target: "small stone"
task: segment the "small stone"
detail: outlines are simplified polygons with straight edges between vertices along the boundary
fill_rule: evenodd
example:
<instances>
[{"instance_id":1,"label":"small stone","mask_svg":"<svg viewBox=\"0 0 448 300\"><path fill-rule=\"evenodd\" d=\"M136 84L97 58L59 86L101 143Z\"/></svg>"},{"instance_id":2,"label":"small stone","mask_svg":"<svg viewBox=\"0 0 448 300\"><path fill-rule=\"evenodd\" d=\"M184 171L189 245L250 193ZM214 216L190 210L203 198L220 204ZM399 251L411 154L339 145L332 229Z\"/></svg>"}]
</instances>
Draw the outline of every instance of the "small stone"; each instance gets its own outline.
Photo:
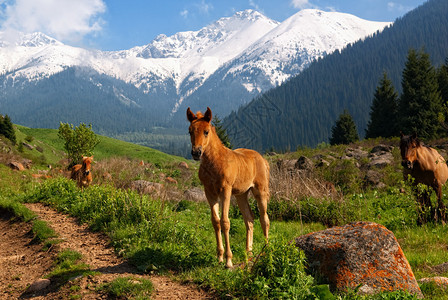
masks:
<instances>
[{"instance_id":1,"label":"small stone","mask_svg":"<svg viewBox=\"0 0 448 300\"><path fill-rule=\"evenodd\" d=\"M52 282L48 279L38 279L35 281L28 287L27 292L31 293L40 291L48 287L51 283Z\"/></svg>"}]
</instances>

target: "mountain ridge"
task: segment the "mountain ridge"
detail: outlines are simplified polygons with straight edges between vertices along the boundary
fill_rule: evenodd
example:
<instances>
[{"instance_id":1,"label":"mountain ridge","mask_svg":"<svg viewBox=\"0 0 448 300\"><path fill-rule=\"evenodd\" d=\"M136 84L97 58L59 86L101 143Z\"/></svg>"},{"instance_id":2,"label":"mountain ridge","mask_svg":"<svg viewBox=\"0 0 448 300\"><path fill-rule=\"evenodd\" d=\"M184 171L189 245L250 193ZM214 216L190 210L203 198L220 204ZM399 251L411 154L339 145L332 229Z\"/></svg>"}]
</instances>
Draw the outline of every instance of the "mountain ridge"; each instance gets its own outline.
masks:
<instances>
[{"instance_id":1,"label":"mountain ridge","mask_svg":"<svg viewBox=\"0 0 448 300\"><path fill-rule=\"evenodd\" d=\"M78 76L86 76L87 81L95 82L98 90L94 93L101 91L101 85L119 80L130 86L128 91L122 84L120 95L112 95L117 101L127 99L124 103L134 103L154 118L154 123L166 122L173 119L178 126L185 117L177 112L188 105L199 107L205 101L211 106L217 106L215 111L222 115L226 115L258 94L278 85L305 68L314 60L382 29L391 22L369 22L346 14L313 10L304 10L287 19L288 27L253 10L246 10L221 19L196 31L180 32L168 37L161 34L149 44L119 51L102 51L71 47L41 33L23 35L16 46L9 44L5 41L0 42L0 84L8 87L8 92L0 93L0 108L13 117L20 114L8 110L5 98L13 98L17 101L21 99L35 96L28 93L45 93L49 95L48 91L32 90L33 85L41 87L46 84L35 85L38 80L49 80L57 74L72 68L77 70L66 73ZM333 30L332 34L317 31L314 45L319 45L320 40L330 41L327 49L311 50L300 46L299 40L287 47L280 41L275 44L268 44L277 38L282 37L287 40L293 39L295 31L300 32L300 17L303 25L311 22L315 24L322 23L327 27L332 24L338 28L346 28L350 30ZM21 94L19 87L26 87L27 94ZM268 34L276 30L283 29L275 36ZM98 82L105 76L109 78L107 83ZM10 85L16 84L17 90L12 90ZM141 92L137 97L134 88ZM359 30L355 35L347 34ZM31 127L37 124L23 124ZM158 110L155 114L148 110ZM342 36L334 35L342 32Z\"/></svg>"}]
</instances>

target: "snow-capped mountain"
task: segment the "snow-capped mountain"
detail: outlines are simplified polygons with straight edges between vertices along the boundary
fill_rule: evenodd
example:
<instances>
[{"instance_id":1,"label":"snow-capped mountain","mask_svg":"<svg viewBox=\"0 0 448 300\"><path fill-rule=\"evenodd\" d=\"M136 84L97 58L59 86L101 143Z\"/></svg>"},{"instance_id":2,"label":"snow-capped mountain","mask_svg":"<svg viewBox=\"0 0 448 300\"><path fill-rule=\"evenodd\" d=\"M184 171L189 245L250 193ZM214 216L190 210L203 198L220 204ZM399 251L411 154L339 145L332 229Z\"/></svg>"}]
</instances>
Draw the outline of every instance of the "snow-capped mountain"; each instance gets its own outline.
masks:
<instances>
[{"instance_id":1,"label":"snow-capped mountain","mask_svg":"<svg viewBox=\"0 0 448 300\"><path fill-rule=\"evenodd\" d=\"M301 11L281 23L268 18L257 11L249 10L238 12L231 17L223 18L197 31L180 32L170 36L160 35L148 44L121 51L102 51L71 47L41 33L11 35L0 32L0 83L4 88L0 95L0 109L13 116L21 115L8 108L6 99L18 101L28 96L22 93L40 94L41 81L50 80L57 75L85 77L82 84L90 84L99 92L108 93L120 103L147 110L160 118L155 121L160 122L187 104L194 108L203 104L213 107L223 116L260 93L279 84L302 71L312 61L382 29L391 23L366 21L351 15L310 9ZM123 81L119 88L113 86L118 81ZM77 72L65 72L75 67ZM82 87L75 90L82 95Z\"/></svg>"},{"instance_id":2,"label":"snow-capped mountain","mask_svg":"<svg viewBox=\"0 0 448 300\"><path fill-rule=\"evenodd\" d=\"M291 76L299 73L314 60L338 49L344 48L347 44L352 43L384 28L387 24L363 20L355 16L349 14L333 12L325 12L314 9L305 9L287 19L248 48L235 62L228 72L237 74L240 70L256 68L262 70L264 74L271 74L269 78L272 86L277 86ZM250 81L247 88L258 88L260 92L265 87L250 87Z\"/></svg>"}]
</instances>

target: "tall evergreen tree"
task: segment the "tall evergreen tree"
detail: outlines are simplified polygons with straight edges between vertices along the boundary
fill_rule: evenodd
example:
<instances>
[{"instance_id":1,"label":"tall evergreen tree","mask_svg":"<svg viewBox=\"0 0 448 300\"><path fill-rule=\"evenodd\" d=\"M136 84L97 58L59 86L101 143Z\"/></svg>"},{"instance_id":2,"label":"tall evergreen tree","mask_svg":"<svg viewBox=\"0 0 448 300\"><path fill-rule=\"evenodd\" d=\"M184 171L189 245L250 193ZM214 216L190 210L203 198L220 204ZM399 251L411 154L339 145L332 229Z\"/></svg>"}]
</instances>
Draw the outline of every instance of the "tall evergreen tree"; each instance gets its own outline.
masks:
<instances>
[{"instance_id":1,"label":"tall evergreen tree","mask_svg":"<svg viewBox=\"0 0 448 300\"><path fill-rule=\"evenodd\" d=\"M4 117L0 115L0 134L4 136L12 142L14 146L16 143L16 137L14 128L11 120L9 116L7 115L4 116Z\"/></svg>"},{"instance_id":2,"label":"tall evergreen tree","mask_svg":"<svg viewBox=\"0 0 448 300\"><path fill-rule=\"evenodd\" d=\"M403 91L399 101L399 116L400 130L406 133L417 132L420 137L426 139L432 139L438 137L441 131L444 118L444 110L440 93L438 87L436 72L430 61L429 55L422 50L418 51L411 49L408 54L402 78L402 87Z\"/></svg>"},{"instance_id":3,"label":"tall evergreen tree","mask_svg":"<svg viewBox=\"0 0 448 300\"><path fill-rule=\"evenodd\" d=\"M448 58L447 58L444 65L440 66L437 73L439 88L439 90L441 94L443 104L447 107L448 107ZM447 119L448 119L448 118L444 118Z\"/></svg>"},{"instance_id":4,"label":"tall evergreen tree","mask_svg":"<svg viewBox=\"0 0 448 300\"><path fill-rule=\"evenodd\" d=\"M397 119L398 95L391 81L388 77L385 71L375 92L373 101L371 106L370 119L367 126L366 133L366 138L385 137L389 137L398 135L397 128Z\"/></svg>"},{"instance_id":5,"label":"tall evergreen tree","mask_svg":"<svg viewBox=\"0 0 448 300\"><path fill-rule=\"evenodd\" d=\"M344 109L344 111L339 117L335 124L331 129L332 135L330 139L330 144L332 145L343 144L347 144L355 142L359 140L359 136L357 130L356 125L352 117L348 111Z\"/></svg>"},{"instance_id":6,"label":"tall evergreen tree","mask_svg":"<svg viewBox=\"0 0 448 300\"><path fill-rule=\"evenodd\" d=\"M225 129L222 124L221 119L215 114L212 120L212 124L215 128L217 134L224 146L225 146L228 148L232 149L232 145Z\"/></svg>"},{"instance_id":7,"label":"tall evergreen tree","mask_svg":"<svg viewBox=\"0 0 448 300\"><path fill-rule=\"evenodd\" d=\"M4 118L1 114L0 116L0 135L4 135L2 136L6 135L4 134L5 130L4 125Z\"/></svg>"}]
</instances>

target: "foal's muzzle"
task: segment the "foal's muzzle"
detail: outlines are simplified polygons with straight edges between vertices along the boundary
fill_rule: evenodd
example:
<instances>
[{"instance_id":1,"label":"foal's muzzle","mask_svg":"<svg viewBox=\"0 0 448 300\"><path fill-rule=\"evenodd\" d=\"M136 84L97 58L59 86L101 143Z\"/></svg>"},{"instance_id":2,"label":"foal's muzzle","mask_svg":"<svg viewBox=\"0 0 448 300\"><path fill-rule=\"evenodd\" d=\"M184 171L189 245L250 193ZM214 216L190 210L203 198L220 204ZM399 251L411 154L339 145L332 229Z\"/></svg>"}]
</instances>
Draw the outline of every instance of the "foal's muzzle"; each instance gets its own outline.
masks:
<instances>
[{"instance_id":1,"label":"foal's muzzle","mask_svg":"<svg viewBox=\"0 0 448 300\"><path fill-rule=\"evenodd\" d=\"M202 147L198 147L196 148L192 148L192 149L191 153L194 160L200 160L200 158L202 154Z\"/></svg>"},{"instance_id":2,"label":"foal's muzzle","mask_svg":"<svg viewBox=\"0 0 448 300\"><path fill-rule=\"evenodd\" d=\"M403 160L401 164L405 169L411 170L413 167L413 163L409 160Z\"/></svg>"}]
</instances>

